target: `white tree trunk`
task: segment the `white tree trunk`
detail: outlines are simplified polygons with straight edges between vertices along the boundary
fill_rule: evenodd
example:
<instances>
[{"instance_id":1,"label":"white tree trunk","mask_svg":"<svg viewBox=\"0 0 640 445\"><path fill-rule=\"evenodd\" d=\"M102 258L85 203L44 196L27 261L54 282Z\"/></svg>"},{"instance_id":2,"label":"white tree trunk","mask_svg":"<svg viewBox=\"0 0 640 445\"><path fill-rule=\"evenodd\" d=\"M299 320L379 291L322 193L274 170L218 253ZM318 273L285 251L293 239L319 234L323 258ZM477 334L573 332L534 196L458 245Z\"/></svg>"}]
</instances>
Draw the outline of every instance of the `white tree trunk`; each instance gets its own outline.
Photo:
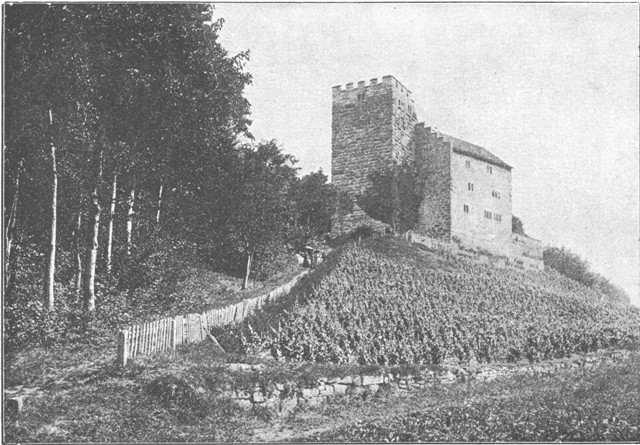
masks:
<instances>
[{"instance_id":1,"label":"white tree trunk","mask_svg":"<svg viewBox=\"0 0 640 445\"><path fill-rule=\"evenodd\" d=\"M159 188L157 204L156 224L160 225L159 224L160 220L161 209L163 190L163 185L161 184Z\"/></svg>"},{"instance_id":2,"label":"white tree trunk","mask_svg":"<svg viewBox=\"0 0 640 445\"><path fill-rule=\"evenodd\" d=\"M49 243L45 260L44 283L43 287L44 299L44 307L46 311L52 311L54 308L54 279L56 251L57 211L57 184L58 180L55 147L52 139L50 145L51 167L51 216L49 230ZM50 125L53 126L51 109L49 115Z\"/></svg>"},{"instance_id":3,"label":"white tree trunk","mask_svg":"<svg viewBox=\"0 0 640 445\"><path fill-rule=\"evenodd\" d=\"M74 286L77 298L79 298L81 294L82 288L82 271L81 248L81 237L82 215L82 208L80 207L77 218L75 233L75 267Z\"/></svg>"},{"instance_id":4,"label":"white tree trunk","mask_svg":"<svg viewBox=\"0 0 640 445\"><path fill-rule=\"evenodd\" d=\"M17 217L18 202L19 196L20 174L20 170L18 170L14 183L14 194L8 218L5 235L5 251L4 274L4 288L7 289L11 266L11 255Z\"/></svg>"},{"instance_id":5,"label":"white tree trunk","mask_svg":"<svg viewBox=\"0 0 640 445\"><path fill-rule=\"evenodd\" d=\"M112 193L109 216L108 235L107 242L106 263L106 267L107 273L111 274L112 266L112 252L113 236L113 232L115 213L117 194L117 173L114 173L113 177L112 188Z\"/></svg>"},{"instance_id":6,"label":"white tree trunk","mask_svg":"<svg viewBox=\"0 0 640 445\"><path fill-rule=\"evenodd\" d=\"M249 280L250 273L253 254L252 253L248 253L247 255L247 259L245 276L243 281L243 285L242 289L244 290L247 289Z\"/></svg>"},{"instance_id":7,"label":"white tree trunk","mask_svg":"<svg viewBox=\"0 0 640 445\"><path fill-rule=\"evenodd\" d=\"M130 193L128 201L127 222L127 233L126 231L127 238L127 247L126 251L128 256L130 256L131 252L132 245L133 225L134 212L135 196L135 187L132 187Z\"/></svg>"},{"instance_id":8,"label":"white tree trunk","mask_svg":"<svg viewBox=\"0 0 640 445\"><path fill-rule=\"evenodd\" d=\"M85 322L94 317L95 311L95 275L98 249L99 245L99 227L101 210L98 193L102 172L102 152L98 152L98 174L91 194L90 203L90 214L88 224L88 244L87 257L85 263L84 286L84 310Z\"/></svg>"}]
</instances>

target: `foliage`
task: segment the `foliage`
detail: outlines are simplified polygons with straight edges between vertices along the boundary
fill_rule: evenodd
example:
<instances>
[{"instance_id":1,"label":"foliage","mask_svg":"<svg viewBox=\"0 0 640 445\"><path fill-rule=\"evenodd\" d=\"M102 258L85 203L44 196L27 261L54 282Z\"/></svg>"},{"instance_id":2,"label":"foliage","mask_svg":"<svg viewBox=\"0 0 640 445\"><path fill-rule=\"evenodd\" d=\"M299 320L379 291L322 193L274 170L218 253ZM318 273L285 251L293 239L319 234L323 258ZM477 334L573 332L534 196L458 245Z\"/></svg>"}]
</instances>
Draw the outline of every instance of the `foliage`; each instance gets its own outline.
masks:
<instances>
[{"instance_id":1,"label":"foliage","mask_svg":"<svg viewBox=\"0 0 640 445\"><path fill-rule=\"evenodd\" d=\"M424 194L425 178L415 162L404 161L404 163L374 172L370 175L371 185L357 200L359 206L372 218L392 226L394 230L402 232L413 229L418 222L419 210Z\"/></svg>"},{"instance_id":2,"label":"foliage","mask_svg":"<svg viewBox=\"0 0 640 445\"><path fill-rule=\"evenodd\" d=\"M328 177L321 171L311 173L301 178L296 186L296 193L295 198L296 206L297 224L303 228L304 233L310 236L324 235L331 230L331 217L336 204L337 192L334 186L328 183Z\"/></svg>"},{"instance_id":3,"label":"foliage","mask_svg":"<svg viewBox=\"0 0 640 445\"><path fill-rule=\"evenodd\" d=\"M564 247L559 248L553 247L545 247L543 251L543 258L545 267L551 268L568 277L587 286L591 286L593 282L593 278L590 272L590 267L588 262Z\"/></svg>"},{"instance_id":4,"label":"foliage","mask_svg":"<svg viewBox=\"0 0 640 445\"><path fill-rule=\"evenodd\" d=\"M612 301L630 303L630 297L619 287L612 283L606 278L592 271L588 262L565 247L545 247L543 251L543 258L545 267L555 270L565 276L597 291L604 295Z\"/></svg>"},{"instance_id":5,"label":"foliage","mask_svg":"<svg viewBox=\"0 0 640 445\"><path fill-rule=\"evenodd\" d=\"M143 252L154 248L142 245L148 233L158 230L161 225L156 219L159 186L163 186L162 221L166 231L180 240L203 224L201 191L221 186L214 169L235 150L233 142L238 135L247 132L249 104L241 93L252 77L243 69L248 53L229 56L217 39L223 20L213 20L213 6L202 4L165 5L155 4L15 4L6 7L6 136L5 185L9 185L12 202L19 196L15 243L34 243L39 252L46 248L45 229L50 222L50 157L47 150L50 145L56 146L59 179L58 198L58 267L68 276L75 257L76 241L81 238L80 255L93 247L88 227L75 230L78 212L86 226L90 202L86 199L96 188L102 209L110 207L110 187L114 176L118 179L114 250L116 269L125 272L127 249L121 248L126 239L120 214L127 209L121 197L135 188L134 236ZM84 261L85 277L94 268ZM11 261L11 275L15 272L15 261Z\"/></svg>"},{"instance_id":6,"label":"foliage","mask_svg":"<svg viewBox=\"0 0 640 445\"><path fill-rule=\"evenodd\" d=\"M255 344L267 348L275 358L323 362L371 364L438 363L449 360L488 362L526 358L533 361L640 341L640 312L637 308L602 300L599 294L554 272L523 271L493 268L455 257L448 258L451 269L431 269L376 253L366 243L346 248L326 274L292 306L259 314L240 326L237 333L245 339L245 345Z\"/></svg>"},{"instance_id":7,"label":"foliage","mask_svg":"<svg viewBox=\"0 0 640 445\"><path fill-rule=\"evenodd\" d=\"M368 226L358 226L350 235L351 239L359 241L366 238L370 238L374 236L376 231L372 228Z\"/></svg>"},{"instance_id":8,"label":"foliage","mask_svg":"<svg viewBox=\"0 0 640 445\"><path fill-rule=\"evenodd\" d=\"M247 144L238 148L235 161L229 164L223 173L223 186L226 193L222 196L215 196L218 205L211 207L210 219L212 226L206 225L208 241L215 251L222 251L228 263L249 275L251 264L264 266L280 256L287 247L287 243L292 230L295 214L294 205L291 198L295 190L296 171L293 167L294 158L281 152L274 140L256 145Z\"/></svg>"},{"instance_id":9,"label":"foliage","mask_svg":"<svg viewBox=\"0 0 640 445\"><path fill-rule=\"evenodd\" d=\"M613 283L607 278L600 275L596 273L593 273L594 277L594 281L591 287L598 292L604 295L612 301L620 302L630 304L630 298L628 294L621 288Z\"/></svg>"},{"instance_id":10,"label":"foliage","mask_svg":"<svg viewBox=\"0 0 640 445\"><path fill-rule=\"evenodd\" d=\"M516 234L526 235L525 234L524 227L522 222L519 217L518 217L514 215L512 217L512 232Z\"/></svg>"}]
</instances>

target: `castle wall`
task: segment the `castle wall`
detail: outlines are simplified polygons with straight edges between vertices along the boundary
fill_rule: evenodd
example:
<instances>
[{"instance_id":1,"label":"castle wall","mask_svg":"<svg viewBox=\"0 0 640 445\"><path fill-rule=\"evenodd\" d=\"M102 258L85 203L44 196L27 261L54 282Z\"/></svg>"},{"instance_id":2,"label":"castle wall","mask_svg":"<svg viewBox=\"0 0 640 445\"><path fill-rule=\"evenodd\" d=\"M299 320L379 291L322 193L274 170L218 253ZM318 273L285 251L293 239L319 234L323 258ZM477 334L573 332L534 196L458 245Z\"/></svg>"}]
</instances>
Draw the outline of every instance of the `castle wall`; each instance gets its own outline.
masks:
<instances>
[{"instance_id":1,"label":"castle wall","mask_svg":"<svg viewBox=\"0 0 640 445\"><path fill-rule=\"evenodd\" d=\"M416 127L416 154L424 170L423 175L426 181L425 194L420 207L419 220L415 231L420 234L440 239L449 240L451 235L451 200L452 174L451 169L452 153L451 144L445 141L429 128L425 128L419 123Z\"/></svg>"},{"instance_id":2,"label":"castle wall","mask_svg":"<svg viewBox=\"0 0 640 445\"><path fill-rule=\"evenodd\" d=\"M411 160L414 158L415 146L414 142L415 126L417 122L417 117L414 102L411 96L411 92L395 79L396 84L392 91L393 97L393 106L394 110L393 115L392 156L394 164L400 164L406 160Z\"/></svg>"},{"instance_id":3,"label":"castle wall","mask_svg":"<svg viewBox=\"0 0 640 445\"><path fill-rule=\"evenodd\" d=\"M451 160L452 183L451 192L451 234L465 244L480 246L497 253L508 254L512 230L511 226L512 210L511 181L511 170L459 153L454 148Z\"/></svg>"},{"instance_id":4,"label":"castle wall","mask_svg":"<svg viewBox=\"0 0 640 445\"><path fill-rule=\"evenodd\" d=\"M511 255L520 258L526 262L528 266L544 270L543 253L543 249L541 241L521 234L511 234Z\"/></svg>"},{"instance_id":5,"label":"castle wall","mask_svg":"<svg viewBox=\"0 0 640 445\"><path fill-rule=\"evenodd\" d=\"M337 236L363 225L371 226L377 230L381 229L381 223L370 218L357 204L358 196L362 194L371 186L370 175L411 157L413 152L413 132L416 120L415 107L409 90L391 76L384 76L381 82L373 78L367 86L364 81L358 82L357 87L350 83L344 88L337 86L333 88L332 129L332 181L340 192L348 194L355 204L353 210L346 214L338 214L333 218L332 235Z\"/></svg>"}]
</instances>

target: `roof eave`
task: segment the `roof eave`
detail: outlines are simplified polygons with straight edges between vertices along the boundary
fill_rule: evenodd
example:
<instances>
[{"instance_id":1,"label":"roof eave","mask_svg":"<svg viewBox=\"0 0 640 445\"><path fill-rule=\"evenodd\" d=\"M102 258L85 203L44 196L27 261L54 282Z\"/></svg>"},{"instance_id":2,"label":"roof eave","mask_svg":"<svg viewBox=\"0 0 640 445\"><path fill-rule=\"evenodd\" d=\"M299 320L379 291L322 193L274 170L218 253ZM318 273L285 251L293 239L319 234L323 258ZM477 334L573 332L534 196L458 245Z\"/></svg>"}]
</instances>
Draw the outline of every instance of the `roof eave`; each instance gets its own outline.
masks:
<instances>
[{"instance_id":1,"label":"roof eave","mask_svg":"<svg viewBox=\"0 0 640 445\"><path fill-rule=\"evenodd\" d=\"M496 161L465 150L459 148L454 146L452 147L454 152L476 159L483 161L488 163L508 170L512 170L512 167L502 161Z\"/></svg>"}]
</instances>

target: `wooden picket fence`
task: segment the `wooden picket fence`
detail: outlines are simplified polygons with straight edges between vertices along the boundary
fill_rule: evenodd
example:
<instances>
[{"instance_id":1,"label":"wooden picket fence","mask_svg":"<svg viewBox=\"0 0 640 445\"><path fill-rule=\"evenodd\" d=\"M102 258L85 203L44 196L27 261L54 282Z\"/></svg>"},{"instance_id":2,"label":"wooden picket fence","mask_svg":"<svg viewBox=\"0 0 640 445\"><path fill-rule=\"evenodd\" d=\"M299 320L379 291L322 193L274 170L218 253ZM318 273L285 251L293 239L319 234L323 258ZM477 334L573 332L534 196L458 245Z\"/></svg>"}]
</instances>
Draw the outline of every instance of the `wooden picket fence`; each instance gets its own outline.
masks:
<instances>
[{"instance_id":1,"label":"wooden picket fence","mask_svg":"<svg viewBox=\"0 0 640 445\"><path fill-rule=\"evenodd\" d=\"M272 290L268 293L260 296L244 300L232 305L199 313L195 313L162 319L129 327L119 332L118 341L118 363L125 367L129 359L139 356L148 355L158 352L173 350L179 345L194 344L203 341L208 335L210 328L239 322L259 308L283 295L288 294L291 290L308 272L308 270L296 276L289 282Z\"/></svg>"}]
</instances>

